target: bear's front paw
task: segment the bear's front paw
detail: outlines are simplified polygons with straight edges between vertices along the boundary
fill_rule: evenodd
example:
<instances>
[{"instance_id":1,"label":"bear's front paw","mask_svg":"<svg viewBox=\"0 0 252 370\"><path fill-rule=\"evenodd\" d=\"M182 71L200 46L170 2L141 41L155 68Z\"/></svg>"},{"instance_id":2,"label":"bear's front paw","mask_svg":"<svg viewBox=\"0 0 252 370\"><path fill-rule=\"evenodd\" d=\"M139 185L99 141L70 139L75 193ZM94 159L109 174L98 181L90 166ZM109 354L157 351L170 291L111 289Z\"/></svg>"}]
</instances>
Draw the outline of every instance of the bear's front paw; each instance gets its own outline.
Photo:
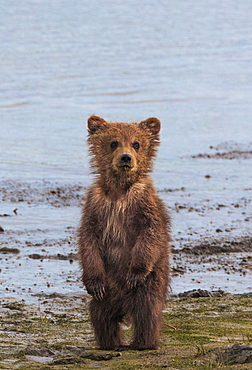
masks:
<instances>
[{"instance_id":1,"label":"bear's front paw","mask_svg":"<svg viewBox=\"0 0 252 370\"><path fill-rule=\"evenodd\" d=\"M132 289L136 287L139 284L145 283L144 282L148 274L148 272L138 271L140 270L134 270L136 271L131 271L127 274L126 281L128 288Z\"/></svg>"},{"instance_id":2,"label":"bear's front paw","mask_svg":"<svg viewBox=\"0 0 252 370\"><path fill-rule=\"evenodd\" d=\"M90 283L86 284L86 288L87 292L97 300L102 300L104 297L106 293L106 291L104 283L101 281L97 281Z\"/></svg>"}]
</instances>

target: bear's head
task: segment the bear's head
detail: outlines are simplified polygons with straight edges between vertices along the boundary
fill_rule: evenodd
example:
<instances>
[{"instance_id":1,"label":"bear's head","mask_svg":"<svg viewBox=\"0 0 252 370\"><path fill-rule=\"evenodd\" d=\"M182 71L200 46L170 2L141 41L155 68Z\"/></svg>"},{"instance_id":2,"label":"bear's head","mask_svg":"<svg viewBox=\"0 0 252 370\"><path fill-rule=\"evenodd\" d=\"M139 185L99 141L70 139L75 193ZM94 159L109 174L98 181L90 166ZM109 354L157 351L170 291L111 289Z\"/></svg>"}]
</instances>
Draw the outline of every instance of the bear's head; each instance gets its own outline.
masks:
<instances>
[{"instance_id":1,"label":"bear's head","mask_svg":"<svg viewBox=\"0 0 252 370\"><path fill-rule=\"evenodd\" d=\"M159 144L160 121L156 118L152 117L138 123L111 123L106 121L102 118L97 116L91 116L88 120L88 141L92 157L92 164L94 168L94 172L107 178L114 177L118 179L124 179L124 181L134 182L146 174L151 170L153 157L155 157L156 149Z\"/></svg>"}]
</instances>

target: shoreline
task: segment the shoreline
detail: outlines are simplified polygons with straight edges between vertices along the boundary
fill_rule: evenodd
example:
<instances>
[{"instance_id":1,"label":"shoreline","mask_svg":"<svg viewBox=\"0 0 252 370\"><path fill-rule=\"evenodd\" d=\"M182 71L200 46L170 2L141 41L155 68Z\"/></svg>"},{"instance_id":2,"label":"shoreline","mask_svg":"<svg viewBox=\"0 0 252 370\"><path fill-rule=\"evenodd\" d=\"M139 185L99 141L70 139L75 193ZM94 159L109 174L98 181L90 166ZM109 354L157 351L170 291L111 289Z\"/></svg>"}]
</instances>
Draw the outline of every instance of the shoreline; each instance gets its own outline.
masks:
<instances>
[{"instance_id":1,"label":"shoreline","mask_svg":"<svg viewBox=\"0 0 252 370\"><path fill-rule=\"evenodd\" d=\"M163 311L164 321L160 349L153 351L100 351L96 349L87 309L89 298L82 286L77 258L76 231L80 214L80 205L84 189L82 185L62 184L44 181L28 182L5 181L0 183L0 192L3 207L0 215L1 237L0 258L1 262L0 285L1 300L0 305L0 368L7 369L35 370L92 368L125 369L159 368L208 369L214 367L248 369L247 364L252 360L251 332L252 288L252 267L251 262L252 236L248 231L249 222L243 220L249 217L250 191L246 191L247 197L221 203L215 199L204 198L194 195L185 188L158 190L169 206L174 226L172 248L173 252L171 293ZM133 330L127 325L122 328L128 344Z\"/></svg>"},{"instance_id":2,"label":"shoreline","mask_svg":"<svg viewBox=\"0 0 252 370\"><path fill-rule=\"evenodd\" d=\"M45 293L69 294L82 291L79 267L77 260L76 230L80 217L80 206L85 187L78 184L62 184L45 181L26 182L2 181L0 185L0 196L2 200L2 206L0 215L1 237L0 257L2 266L0 274L1 284L1 295L6 297L12 294L17 298L33 301L32 294ZM247 293L252 291L252 262L251 258L252 246L252 236L249 232L250 204L249 192L244 192L249 196L239 201L233 200L231 204L216 204L216 199L198 200L198 204L192 206L196 198L184 188L177 189L160 189L159 193L168 205L173 219L172 266L172 292L176 294L193 289L212 290L219 289L233 293ZM248 220L243 222L243 228L241 228L241 220Z\"/></svg>"}]
</instances>

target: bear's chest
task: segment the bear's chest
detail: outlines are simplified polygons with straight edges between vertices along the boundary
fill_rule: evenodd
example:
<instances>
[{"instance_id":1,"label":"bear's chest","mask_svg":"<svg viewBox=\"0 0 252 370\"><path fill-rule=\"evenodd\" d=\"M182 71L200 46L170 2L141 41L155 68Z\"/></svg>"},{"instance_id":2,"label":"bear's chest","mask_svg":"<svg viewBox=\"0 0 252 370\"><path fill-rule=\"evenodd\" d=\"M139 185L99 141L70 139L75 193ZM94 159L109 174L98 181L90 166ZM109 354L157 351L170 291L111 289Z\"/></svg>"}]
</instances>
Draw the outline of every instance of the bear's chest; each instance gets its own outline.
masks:
<instances>
[{"instance_id":1,"label":"bear's chest","mask_svg":"<svg viewBox=\"0 0 252 370\"><path fill-rule=\"evenodd\" d=\"M127 266L130 260L130 252L136 242L137 234L134 225L134 215L131 209L123 205L114 203L108 207L104 207L103 211L100 215L100 223L99 228L101 244L100 246L101 250L101 254L105 265L105 270L114 272L121 271Z\"/></svg>"},{"instance_id":2,"label":"bear's chest","mask_svg":"<svg viewBox=\"0 0 252 370\"><path fill-rule=\"evenodd\" d=\"M135 214L134 210L125 203L121 202L115 202L105 206L101 214L100 223L100 227L102 238L103 244L107 244L112 245L116 244L118 247L127 245L129 243L129 239L133 238L135 233L134 226L134 222Z\"/></svg>"}]
</instances>

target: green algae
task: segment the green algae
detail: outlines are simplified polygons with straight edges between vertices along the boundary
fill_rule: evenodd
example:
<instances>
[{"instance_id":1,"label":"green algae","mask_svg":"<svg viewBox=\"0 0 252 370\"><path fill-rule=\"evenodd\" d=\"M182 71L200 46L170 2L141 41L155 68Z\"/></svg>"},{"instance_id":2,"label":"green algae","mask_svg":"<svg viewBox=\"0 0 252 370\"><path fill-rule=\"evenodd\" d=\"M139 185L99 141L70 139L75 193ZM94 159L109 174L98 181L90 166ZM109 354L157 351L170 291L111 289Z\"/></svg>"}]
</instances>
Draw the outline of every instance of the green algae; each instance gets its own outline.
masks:
<instances>
[{"instance_id":1,"label":"green algae","mask_svg":"<svg viewBox=\"0 0 252 370\"><path fill-rule=\"evenodd\" d=\"M161 338L160 349L152 351L136 351L126 350L121 352L96 350L91 326L88 318L87 305L87 300L76 298L58 298L46 301L37 305L28 305L23 302L5 302L0 305L1 318L0 323L0 369L11 369L15 368L31 370L40 369L44 370L49 369L61 370L66 369L91 369L98 367L113 369L159 369L163 368L174 369L202 369L229 368L227 361L229 355L221 356L225 349L237 344L251 346L252 340L252 297L248 295L228 295L221 297L191 298L172 298L168 301L164 311L164 324ZM232 369L252 369L252 360L248 354L243 363L232 363ZM129 342L132 333L132 329L124 329L125 341Z\"/></svg>"}]
</instances>

